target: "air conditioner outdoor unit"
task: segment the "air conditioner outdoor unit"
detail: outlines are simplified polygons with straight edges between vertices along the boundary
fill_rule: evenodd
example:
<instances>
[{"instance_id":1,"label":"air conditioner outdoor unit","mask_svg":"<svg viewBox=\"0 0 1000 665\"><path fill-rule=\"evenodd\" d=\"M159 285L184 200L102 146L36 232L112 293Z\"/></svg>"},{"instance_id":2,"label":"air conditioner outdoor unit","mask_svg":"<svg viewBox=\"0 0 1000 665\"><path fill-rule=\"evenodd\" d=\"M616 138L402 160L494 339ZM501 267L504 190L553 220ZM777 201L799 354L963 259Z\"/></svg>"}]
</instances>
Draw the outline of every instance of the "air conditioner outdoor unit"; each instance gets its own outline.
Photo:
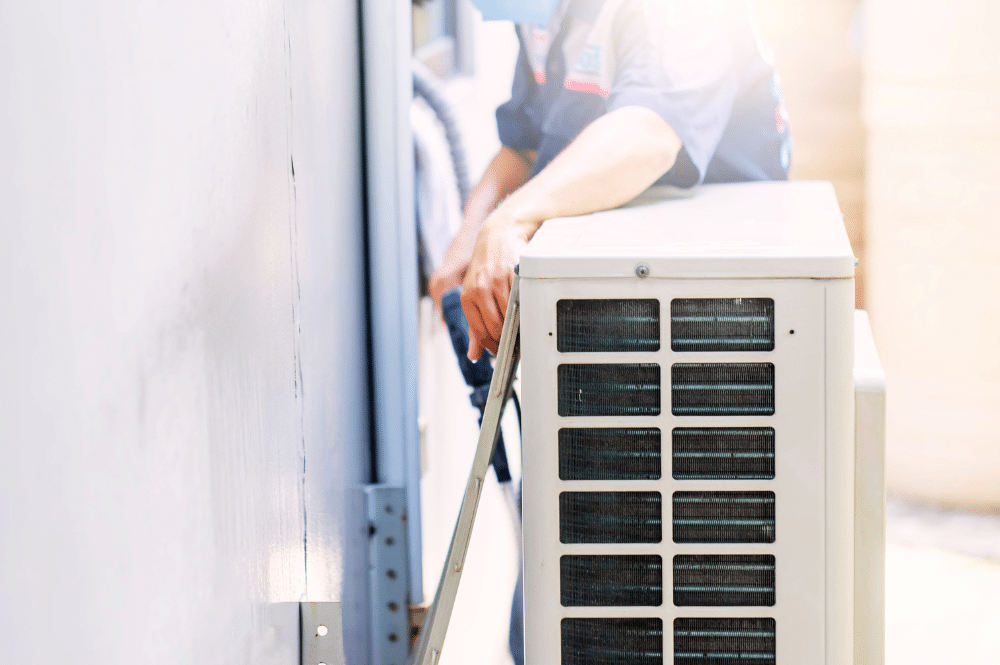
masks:
<instances>
[{"instance_id":1,"label":"air conditioner outdoor unit","mask_svg":"<svg viewBox=\"0 0 1000 665\"><path fill-rule=\"evenodd\" d=\"M855 364L854 259L831 185L814 181L703 186L690 196L652 190L624 208L544 223L529 245L519 265L523 472L525 658L528 665L838 665L882 663L883 496L881 419L884 383L864 317L857 319L862 332L858 436L855 431Z\"/></svg>"}]
</instances>

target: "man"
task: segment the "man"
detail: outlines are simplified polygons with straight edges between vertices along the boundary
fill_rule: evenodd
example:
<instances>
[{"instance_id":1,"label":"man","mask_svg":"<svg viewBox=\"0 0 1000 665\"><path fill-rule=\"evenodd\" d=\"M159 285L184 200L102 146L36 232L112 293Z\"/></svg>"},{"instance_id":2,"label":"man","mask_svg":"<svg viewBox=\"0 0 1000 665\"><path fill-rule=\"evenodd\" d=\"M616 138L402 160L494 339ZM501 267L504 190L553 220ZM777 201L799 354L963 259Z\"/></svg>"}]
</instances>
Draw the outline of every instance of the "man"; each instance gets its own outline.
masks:
<instances>
[{"instance_id":1,"label":"man","mask_svg":"<svg viewBox=\"0 0 1000 665\"><path fill-rule=\"evenodd\" d=\"M550 218L584 214L623 205L654 183L688 188L703 182L787 179L791 145L779 80L755 24L749 0L527 0L474 0L488 18L533 19L552 14L546 25L517 22L520 47L511 100L496 110L502 147L470 195L461 228L429 286L439 305L444 292L461 283L463 308L469 323L469 359L476 361L484 349L496 354L516 264L523 249L539 226ZM516 665L524 665L520 575L511 616L510 649ZM509 13L494 14L496 1Z\"/></svg>"},{"instance_id":2,"label":"man","mask_svg":"<svg viewBox=\"0 0 1000 665\"><path fill-rule=\"evenodd\" d=\"M505 13L497 14L496 0L474 0L488 18L537 18L543 4L555 8L547 24L517 23L520 47L511 100L496 110L502 147L469 197L461 228L429 286L435 300L452 287L462 284L462 301L470 329L469 359L478 359L483 349L496 353L516 263L527 242L546 219L588 213L623 205L654 183L691 187L703 182L786 179L792 147L779 80L754 21L750 0L500 0Z\"/></svg>"}]
</instances>

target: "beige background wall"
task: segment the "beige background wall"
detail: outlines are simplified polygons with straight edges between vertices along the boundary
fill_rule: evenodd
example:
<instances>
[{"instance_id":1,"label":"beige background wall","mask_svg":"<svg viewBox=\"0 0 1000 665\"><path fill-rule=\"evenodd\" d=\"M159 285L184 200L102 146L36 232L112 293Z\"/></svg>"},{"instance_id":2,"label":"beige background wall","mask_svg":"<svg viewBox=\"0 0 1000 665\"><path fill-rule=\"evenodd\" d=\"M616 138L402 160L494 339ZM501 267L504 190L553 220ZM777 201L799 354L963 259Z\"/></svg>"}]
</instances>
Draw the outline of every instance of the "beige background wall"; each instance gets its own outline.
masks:
<instances>
[{"instance_id":1,"label":"beige background wall","mask_svg":"<svg viewBox=\"0 0 1000 665\"><path fill-rule=\"evenodd\" d=\"M756 0L755 7L762 32L772 47L783 84L794 143L791 165L791 177L795 179L819 179L833 182L855 254L860 261L856 282L856 301L859 308L864 306L865 277L867 266L863 230L865 212L864 193L864 129L861 116L862 69L860 55L852 48L849 33L857 0Z\"/></svg>"},{"instance_id":2,"label":"beige background wall","mask_svg":"<svg viewBox=\"0 0 1000 665\"><path fill-rule=\"evenodd\" d=\"M869 300L873 324L889 379L888 458L890 489L904 495L933 502L978 508L1000 507L1000 337L1000 215L997 208L1000 177L1000 44L995 31L1000 22L1000 5L993 0L868 0L868 43L866 53L865 116L868 128Z\"/></svg>"},{"instance_id":3,"label":"beige background wall","mask_svg":"<svg viewBox=\"0 0 1000 665\"><path fill-rule=\"evenodd\" d=\"M870 310L879 348L889 376L888 477L890 491L920 501L981 509L1000 506L1000 354L996 350L1000 320L1000 216L995 205L1000 178L1000 42L991 31L1000 23L1000 5L989 0L865 0L756 0L758 18L782 73L793 136L792 178L827 179L834 183L854 250L860 261L857 277L857 304Z\"/></svg>"}]
</instances>

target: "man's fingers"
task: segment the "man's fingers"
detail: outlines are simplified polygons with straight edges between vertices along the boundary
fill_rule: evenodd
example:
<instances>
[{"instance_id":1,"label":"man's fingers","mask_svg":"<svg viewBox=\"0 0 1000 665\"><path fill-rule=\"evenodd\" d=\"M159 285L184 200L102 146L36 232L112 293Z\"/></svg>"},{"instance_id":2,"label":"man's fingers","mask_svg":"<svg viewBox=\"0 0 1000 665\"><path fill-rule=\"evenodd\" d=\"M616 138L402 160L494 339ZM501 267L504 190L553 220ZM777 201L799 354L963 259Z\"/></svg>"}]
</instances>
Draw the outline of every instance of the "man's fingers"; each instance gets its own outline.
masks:
<instances>
[{"instance_id":1,"label":"man's fingers","mask_svg":"<svg viewBox=\"0 0 1000 665\"><path fill-rule=\"evenodd\" d=\"M505 310L499 307L494 289L482 289L478 291L476 301L480 309L485 335L482 340L486 344L491 344L491 352L496 353L503 326L503 318Z\"/></svg>"},{"instance_id":2,"label":"man's fingers","mask_svg":"<svg viewBox=\"0 0 1000 665\"><path fill-rule=\"evenodd\" d=\"M474 362L478 360L481 355L482 349L475 331L470 326L469 333L469 344L467 352L467 357Z\"/></svg>"},{"instance_id":3,"label":"man's fingers","mask_svg":"<svg viewBox=\"0 0 1000 665\"><path fill-rule=\"evenodd\" d=\"M501 288L495 288L491 295L492 303L499 315L494 321L488 321L487 324L494 326L489 329L490 336L498 342L502 334L504 319L506 313L510 292L510 288L502 288L505 285L499 285Z\"/></svg>"},{"instance_id":4,"label":"man's fingers","mask_svg":"<svg viewBox=\"0 0 1000 665\"><path fill-rule=\"evenodd\" d=\"M525 244L511 230L503 226L484 225L477 239L477 245L464 279L462 301L470 331L475 331L476 345L470 344L469 358L475 360L474 354L481 348L497 353L503 329L505 315L513 282L513 271L517 262L518 250Z\"/></svg>"},{"instance_id":5,"label":"man's fingers","mask_svg":"<svg viewBox=\"0 0 1000 665\"><path fill-rule=\"evenodd\" d=\"M470 343L467 355L474 362L478 360L484 347L483 342L487 338L486 332L477 298L477 289L465 287L462 292L461 299L463 308L469 327L469 335Z\"/></svg>"},{"instance_id":6,"label":"man's fingers","mask_svg":"<svg viewBox=\"0 0 1000 665\"><path fill-rule=\"evenodd\" d=\"M498 348L498 343L478 330L470 324L469 333L470 342L467 357L474 362L479 360L483 351L488 351L496 355Z\"/></svg>"}]
</instances>

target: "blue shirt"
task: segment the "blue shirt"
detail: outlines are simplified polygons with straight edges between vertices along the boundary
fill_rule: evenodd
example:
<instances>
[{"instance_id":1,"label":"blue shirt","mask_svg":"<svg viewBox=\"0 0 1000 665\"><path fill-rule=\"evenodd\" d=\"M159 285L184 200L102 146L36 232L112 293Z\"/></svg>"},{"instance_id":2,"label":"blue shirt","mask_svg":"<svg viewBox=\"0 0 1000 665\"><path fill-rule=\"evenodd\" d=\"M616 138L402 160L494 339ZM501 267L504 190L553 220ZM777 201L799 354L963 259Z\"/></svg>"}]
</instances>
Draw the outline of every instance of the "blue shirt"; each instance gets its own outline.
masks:
<instances>
[{"instance_id":1,"label":"blue shirt","mask_svg":"<svg viewBox=\"0 0 1000 665\"><path fill-rule=\"evenodd\" d=\"M541 170L589 124L608 111L635 105L652 109L671 125L684 143L673 167L656 182L682 187L711 182L787 179L792 146L780 82L769 49L761 38L748 0L565 0L546 28L528 24L517 25L520 46L511 99L496 110L501 143L513 148L539 151L532 175Z\"/></svg>"}]
</instances>

